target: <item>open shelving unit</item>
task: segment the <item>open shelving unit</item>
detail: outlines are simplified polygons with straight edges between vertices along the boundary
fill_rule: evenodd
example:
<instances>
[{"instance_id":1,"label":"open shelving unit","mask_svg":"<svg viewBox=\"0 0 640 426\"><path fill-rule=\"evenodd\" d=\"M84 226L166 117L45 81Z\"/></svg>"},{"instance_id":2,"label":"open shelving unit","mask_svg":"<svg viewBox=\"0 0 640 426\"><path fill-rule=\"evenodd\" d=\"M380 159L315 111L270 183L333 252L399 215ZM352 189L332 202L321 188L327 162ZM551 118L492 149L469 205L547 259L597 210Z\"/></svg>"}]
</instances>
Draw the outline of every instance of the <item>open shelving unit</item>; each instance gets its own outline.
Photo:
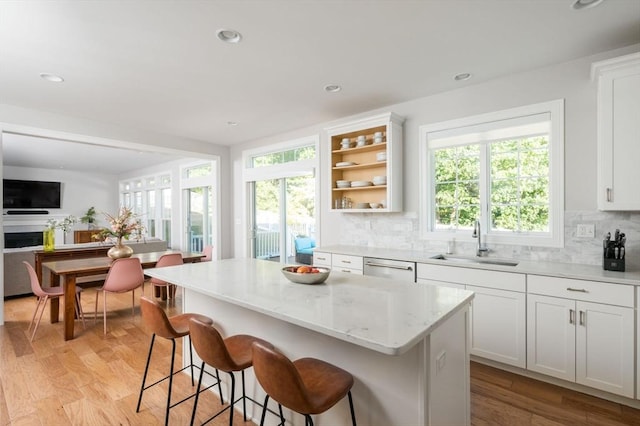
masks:
<instances>
[{"instance_id":1,"label":"open shelving unit","mask_svg":"<svg viewBox=\"0 0 640 426\"><path fill-rule=\"evenodd\" d=\"M329 198L331 201L330 210L344 212L395 212L402 211L402 125L405 119L393 113L386 113L380 115L363 119L327 129L330 146L330 179L331 193ZM338 180L371 182L371 186L349 187L340 188L337 184ZM373 183L375 176L386 176L386 184L378 185ZM359 136L365 136L365 146L356 146L356 141ZM348 138L351 142L350 148L342 148L342 140ZM382 141L374 143L374 135L377 131L382 134ZM371 202L382 205L377 208L368 207ZM381 153L386 154L386 160L378 158ZM354 163L351 165L337 166L337 163ZM343 204L344 199L349 201Z\"/></svg>"}]
</instances>

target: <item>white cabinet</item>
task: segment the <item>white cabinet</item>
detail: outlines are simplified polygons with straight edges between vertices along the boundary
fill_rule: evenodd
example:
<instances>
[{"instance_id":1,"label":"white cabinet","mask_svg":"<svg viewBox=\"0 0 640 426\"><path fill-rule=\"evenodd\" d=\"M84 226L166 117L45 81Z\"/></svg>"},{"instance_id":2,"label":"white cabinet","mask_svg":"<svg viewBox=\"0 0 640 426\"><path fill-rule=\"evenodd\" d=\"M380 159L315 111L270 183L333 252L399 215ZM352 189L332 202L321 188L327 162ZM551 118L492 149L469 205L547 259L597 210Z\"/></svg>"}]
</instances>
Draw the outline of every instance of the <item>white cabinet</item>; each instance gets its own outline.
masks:
<instances>
[{"instance_id":1,"label":"white cabinet","mask_svg":"<svg viewBox=\"0 0 640 426\"><path fill-rule=\"evenodd\" d=\"M329 210L345 212L402 212L402 166L403 118L393 113L385 113L326 129L330 146L330 163L328 167L330 177ZM369 208L372 202L375 208ZM358 142L359 137L363 142Z\"/></svg>"},{"instance_id":2,"label":"white cabinet","mask_svg":"<svg viewBox=\"0 0 640 426\"><path fill-rule=\"evenodd\" d=\"M527 323L527 369L627 397L634 397L634 286L529 275L528 280ZM595 303L594 300L608 302L613 304Z\"/></svg>"},{"instance_id":3,"label":"white cabinet","mask_svg":"<svg viewBox=\"0 0 640 426\"><path fill-rule=\"evenodd\" d=\"M338 254L333 253L331 257L332 257L332 269L337 271L356 274L363 275L363 257L350 255Z\"/></svg>"},{"instance_id":4,"label":"white cabinet","mask_svg":"<svg viewBox=\"0 0 640 426\"><path fill-rule=\"evenodd\" d=\"M475 292L470 313L470 354L522 368L526 367L526 289L525 276L522 274L417 263L417 282L421 283L454 286L459 286Z\"/></svg>"},{"instance_id":5,"label":"white cabinet","mask_svg":"<svg viewBox=\"0 0 640 426\"><path fill-rule=\"evenodd\" d=\"M640 92L640 53L633 54L596 63L592 67L592 76L597 79L598 89L597 118L598 132L598 206L600 210L640 210L640 192L637 188L637 183L640 179L640 168L637 164L640 154Z\"/></svg>"},{"instance_id":6,"label":"white cabinet","mask_svg":"<svg viewBox=\"0 0 640 426\"><path fill-rule=\"evenodd\" d=\"M327 252L323 252L314 250L313 255L313 265L318 266L323 266L331 268L332 266L332 254Z\"/></svg>"}]
</instances>

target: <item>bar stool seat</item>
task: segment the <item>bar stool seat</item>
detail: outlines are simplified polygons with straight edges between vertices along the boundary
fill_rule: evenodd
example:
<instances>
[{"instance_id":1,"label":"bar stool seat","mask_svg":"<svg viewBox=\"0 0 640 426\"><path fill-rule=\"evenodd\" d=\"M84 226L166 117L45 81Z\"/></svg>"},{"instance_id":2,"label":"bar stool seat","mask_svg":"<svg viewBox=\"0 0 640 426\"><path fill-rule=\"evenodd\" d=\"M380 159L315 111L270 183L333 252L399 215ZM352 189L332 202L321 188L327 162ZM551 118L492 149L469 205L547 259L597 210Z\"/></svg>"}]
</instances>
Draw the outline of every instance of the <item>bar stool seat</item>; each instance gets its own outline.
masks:
<instances>
[{"instance_id":1,"label":"bar stool seat","mask_svg":"<svg viewBox=\"0 0 640 426\"><path fill-rule=\"evenodd\" d=\"M246 395L245 388L244 370L252 366L252 346L255 342L267 347L271 346L268 342L256 337L248 335L236 335L224 338L220 334L216 328L197 319L190 319L190 329L193 345L202 362L198 386L191 419L191 425L194 424L199 394L205 390L200 390L205 364L230 374L231 380L231 386L230 405L224 408L203 423L207 423L226 411L230 411L229 425L233 426L233 408L236 402L242 400L244 421L246 422L246 399L256 402ZM242 387L242 397L237 400L235 398L235 379L234 372L241 371ZM220 392L221 400L223 394Z\"/></svg>"},{"instance_id":2,"label":"bar stool seat","mask_svg":"<svg viewBox=\"0 0 640 426\"><path fill-rule=\"evenodd\" d=\"M195 386L193 370L194 366L193 359L192 346L190 341L189 347L190 361L189 365L175 372L174 367L176 344L175 339L187 336L190 336L189 321L195 319L204 324L212 325L214 320L203 315L195 313L184 313L168 317L160 305L155 301L143 296L141 299L141 308L143 320L152 333L150 345L138 401L136 411L139 412L143 394L145 390L162 382L169 378L169 387L167 397L167 404L165 418L165 425L168 425L169 413L169 409L195 396L195 394L189 396L175 403L171 404L171 396L173 376L189 368L191 369L191 378L192 386ZM172 341L172 353L170 371L169 375L147 386L146 381L156 335ZM217 383L211 386L218 385L221 392L221 387L217 370L216 375Z\"/></svg>"},{"instance_id":3,"label":"bar stool seat","mask_svg":"<svg viewBox=\"0 0 640 426\"><path fill-rule=\"evenodd\" d=\"M327 362L313 358L301 358L293 362L275 348L263 345L257 341L252 347L254 374L266 393L260 425L264 424L267 404L270 397L279 403L281 421L284 425L281 405L305 416L306 425L313 426L312 414L320 414L330 409L346 396L348 396L353 426L356 426L356 422L351 391L354 381L353 376L348 372Z\"/></svg>"}]
</instances>

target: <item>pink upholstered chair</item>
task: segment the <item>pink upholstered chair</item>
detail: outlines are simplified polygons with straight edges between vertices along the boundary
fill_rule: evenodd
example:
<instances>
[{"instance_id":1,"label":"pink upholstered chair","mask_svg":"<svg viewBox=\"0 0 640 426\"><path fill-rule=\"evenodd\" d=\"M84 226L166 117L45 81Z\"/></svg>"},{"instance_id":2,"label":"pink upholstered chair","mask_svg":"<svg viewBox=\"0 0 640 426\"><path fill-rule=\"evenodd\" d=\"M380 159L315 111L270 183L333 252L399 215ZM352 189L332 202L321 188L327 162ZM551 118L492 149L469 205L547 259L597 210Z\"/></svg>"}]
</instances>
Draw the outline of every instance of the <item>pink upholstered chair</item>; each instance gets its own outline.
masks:
<instances>
[{"instance_id":1,"label":"pink upholstered chair","mask_svg":"<svg viewBox=\"0 0 640 426\"><path fill-rule=\"evenodd\" d=\"M158 268L183 264L182 254L178 253L169 253L161 256L158 260L155 267ZM150 281L154 292L156 287L166 287L167 295L168 298L171 298L175 296L175 285L161 280L157 278L151 278Z\"/></svg>"},{"instance_id":2,"label":"pink upholstered chair","mask_svg":"<svg viewBox=\"0 0 640 426\"><path fill-rule=\"evenodd\" d=\"M48 300L54 298L59 298L64 296L64 291L63 287L51 287L43 288L39 282L35 269L27 262L23 260L23 263L26 267L29 275L32 291L37 298L37 302L36 309L28 328L27 332L30 332L32 326L34 325L30 341L33 341L35 335ZM84 327L84 316L81 304L80 293L82 292L82 288L76 286L75 305L76 314L82 321Z\"/></svg>"},{"instance_id":3,"label":"pink upholstered chair","mask_svg":"<svg viewBox=\"0 0 640 426\"><path fill-rule=\"evenodd\" d=\"M142 267L139 259L134 257L132 258L123 258L114 260L105 279L104 285L96 291L95 311L94 322L97 320L97 313L98 299L100 292L104 293L103 308L104 334L106 334L106 295L108 292L117 293L132 292L132 316L135 316L135 289L143 285L144 281L144 276Z\"/></svg>"},{"instance_id":4,"label":"pink upholstered chair","mask_svg":"<svg viewBox=\"0 0 640 426\"><path fill-rule=\"evenodd\" d=\"M212 261L213 247L212 245L207 245L203 247L203 252L204 256L201 260L202 262L207 261Z\"/></svg>"}]
</instances>

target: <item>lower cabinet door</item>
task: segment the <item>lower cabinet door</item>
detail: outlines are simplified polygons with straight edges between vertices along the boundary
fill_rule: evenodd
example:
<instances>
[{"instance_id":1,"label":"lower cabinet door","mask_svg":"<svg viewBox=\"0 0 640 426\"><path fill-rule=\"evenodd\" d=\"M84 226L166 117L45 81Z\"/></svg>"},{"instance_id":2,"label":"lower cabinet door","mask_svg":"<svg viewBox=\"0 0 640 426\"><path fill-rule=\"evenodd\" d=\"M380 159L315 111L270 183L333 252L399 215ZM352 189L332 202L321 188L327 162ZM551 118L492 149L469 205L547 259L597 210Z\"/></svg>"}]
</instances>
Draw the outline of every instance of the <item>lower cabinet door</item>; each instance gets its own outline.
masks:
<instances>
[{"instance_id":1,"label":"lower cabinet door","mask_svg":"<svg viewBox=\"0 0 640 426\"><path fill-rule=\"evenodd\" d=\"M572 300L539 295L529 294L527 300L527 369L569 381L575 381L576 340L575 342L576 301Z\"/></svg>"},{"instance_id":2,"label":"lower cabinet door","mask_svg":"<svg viewBox=\"0 0 640 426\"><path fill-rule=\"evenodd\" d=\"M630 308L584 302L576 302L577 312L576 347L577 356L576 361L576 382L588 386L631 398L634 398L634 309Z\"/></svg>"},{"instance_id":3,"label":"lower cabinet door","mask_svg":"<svg viewBox=\"0 0 640 426\"><path fill-rule=\"evenodd\" d=\"M526 368L526 328L525 324L526 318L526 298L524 293L501 290L466 285L466 289L476 293L472 303L470 319L471 339L470 353L474 355L522 368Z\"/></svg>"}]
</instances>

